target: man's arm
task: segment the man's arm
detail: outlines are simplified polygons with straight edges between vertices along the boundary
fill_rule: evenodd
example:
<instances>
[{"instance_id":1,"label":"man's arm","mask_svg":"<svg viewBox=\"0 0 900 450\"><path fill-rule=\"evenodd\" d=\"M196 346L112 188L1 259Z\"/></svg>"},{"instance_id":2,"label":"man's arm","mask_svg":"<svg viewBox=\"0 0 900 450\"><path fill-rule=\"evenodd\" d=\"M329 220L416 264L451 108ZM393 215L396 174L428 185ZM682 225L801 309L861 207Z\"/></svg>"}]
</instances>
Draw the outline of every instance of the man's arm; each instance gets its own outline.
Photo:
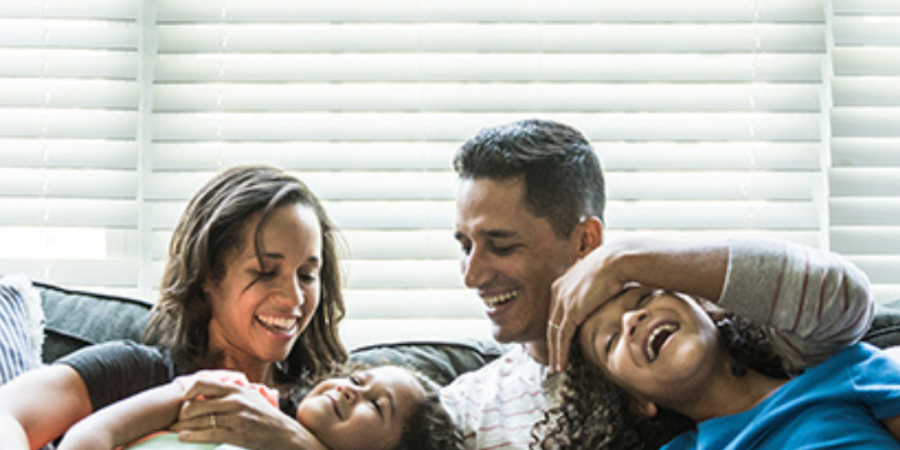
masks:
<instances>
[{"instance_id":1,"label":"man's arm","mask_svg":"<svg viewBox=\"0 0 900 450\"><path fill-rule=\"evenodd\" d=\"M90 415L69 430L57 450L110 450L116 447L128 444L153 432L163 430L176 421L182 400L183 388L177 383L173 382L140 393L115 403Z\"/></svg>"},{"instance_id":2,"label":"man's arm","mask_svg":"<svg viewBox=\"0 0 900 450\"><path fill-rule=\"evenodd\" d=\"M575 264L553 284L549 323L557 325L548 327L548 342L550 350L550 369L561 372L567 363L569 344L577 329L591 313L624 289L630 283L638 283L686 293L714 300L719 298L724 288L728 267L730 245L725 241L691 242L667 242L655 240L620 240L600 246Z\"/></svg>"},{"instance_id":3,"label":"man's arm","mask_svg":"<svg viewBox=\"0 0 900 450\"><path fill-rule=\"evenodd\" d=\"M754 239L736 239L731 241L672 243L649 240L628 240L602 246L577 263L554 284L550 321L560 326L547 328L552 368L561 371L566 362L569 343L577 328L593 311L631 282L639 283L687 293L720 303L722 307L784 332L776 336L776 348L786 356L785 361L789 369L829 356L862 336L872 319L873 304L866 276L854 266L835 254L781 241Z\"/></svg>"},{"instance_id":4,"label":"man's arm","mask_svg":"<svg viewBox=\"0 0 900 450\"><path fill-rule=\"evenodd\" d=\"M799 245L777 241L749 240L732 240L726 287L719 302L723 308L769 327L771 338L787 369L794 370L823 361L861 338L869 327L874 316L874 300L870 291L868 277L854 265L837 254Z\"/></svg>"}]
</instances>

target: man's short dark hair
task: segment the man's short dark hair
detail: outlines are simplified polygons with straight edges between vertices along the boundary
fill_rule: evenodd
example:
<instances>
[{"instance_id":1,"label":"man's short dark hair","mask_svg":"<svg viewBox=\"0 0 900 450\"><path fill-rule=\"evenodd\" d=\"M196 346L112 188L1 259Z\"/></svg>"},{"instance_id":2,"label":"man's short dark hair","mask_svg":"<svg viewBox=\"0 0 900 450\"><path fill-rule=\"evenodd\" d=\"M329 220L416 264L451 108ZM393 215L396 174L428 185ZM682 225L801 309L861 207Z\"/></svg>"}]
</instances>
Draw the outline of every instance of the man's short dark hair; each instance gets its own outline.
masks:
<instances>
[{"instance_id":1,"label":"man's short dark hair","mask_svg":"<svg viewBox=\"0 0 900 450\"><path fill-rule=\"evenodd\" d=\"M601 166L593 148L581 132L570 126L548 120L531 119L483 129L460 147L454 159L454 168L461 179L472 179L485 178L500 181L523 176L526 204L535 216L548 218L558 237L567 238L582 218L594 216L603 221L605 203L604 182Z\"/></svg>"}]
</instances>

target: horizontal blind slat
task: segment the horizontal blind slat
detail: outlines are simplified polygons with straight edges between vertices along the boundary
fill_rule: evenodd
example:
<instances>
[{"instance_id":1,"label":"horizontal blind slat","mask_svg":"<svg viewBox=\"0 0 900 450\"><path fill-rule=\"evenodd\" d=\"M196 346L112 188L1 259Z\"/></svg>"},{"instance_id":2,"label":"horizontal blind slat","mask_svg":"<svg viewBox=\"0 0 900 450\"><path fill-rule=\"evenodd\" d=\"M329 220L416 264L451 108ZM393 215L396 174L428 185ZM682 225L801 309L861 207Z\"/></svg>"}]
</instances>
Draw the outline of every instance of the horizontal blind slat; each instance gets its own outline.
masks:
<instances>
[{"instance_id":1,"label":"horizontal blind slat","mask_svg":"<svg viewBox=\"0 0 900 450\"><path fill-rule=\"evenodd\" d=\"M505 123L525 118L521 115L477 113L465 114L441 113L349 113L339 114L317 113L274 113L252 114L233 113L167 114L154 115L153 124L158 141L223 140L316 140L358 140L362 141L445 140L463 141L487 124ZM593 140L744 140L755 139L781 141L818 141L820 130L819 115L810 113L653 113L541 114L546 118L563 122L579 128Z\"/></svg>"},{"instance_id":2,"label":"horizontal blind slat","mask_svg":"<svg viewBox=\"0 0 900 450\"><path fill-rule=\"evenodd\" d=\"M738 84L586 83L532 83L475 84L455 83L355 83L333 84L320 83L288 84L233 83L227 84L165 84L154 87L154 110L158 113L170 112L329 111L480 111L529 110L586 112L591 111L716 111L729 112L745 110L800 112L804 111L817 112L819 108L820 88L817 84L771 83Z\"/></svg>"},{"instance_id":3,"label":"horizontal blind slat","mask_svg":"<svg viewBox=\"0 0 900 450\"><path fill-rule=\"evenodd\" d=\"M137 228L138 208L135 200L61 199L28 197L30 198L0 198L0 225L63 226L89 227Z\"/></svg>"},{"instance_id":4,"label":"horizontal blind slat","mask_svg":"<svg viewBox=\"0 0 900 450\"><path fill-rule=\"evenodd\" d=\"M276 24L268 22L261 24L237 24L227 23L176 25L163 25L158 28L158 44L160 53L306 53L379 52L390 53L495 52L590 53L645 53L792 52L824 52L823 26L819 24L797 23L783 24L751 23L705 24L691 23L623 24L619 23L565 24L531 23L479 23L347 24L306 24L302 23Z\"/></svg>"},{"instance_id":5,"label":"horizontal blind slat","mask_svg":"<svg viewBox=\"0 0 900 450\"><path fill-rule=\"evenodd\" d=\"M751 3L738 0L720 0L713 4L702 0L687 0L674 4L664 0L637 0L625 2L586 0L572 0L555 4L550 9L545 1L537 0L499 0L488 2L473 0L460 0L452 2L403 0L375 3L364 0L355 0L338 2L266 0L223 3L219 0L196 0L189 2L174 0L158 1L158 19L161 23L176 22L213 22L223 20L222 10L225 6L230 13L223 19L231 22L250 21L258 22L299 21L351 22L486 21L529 22L537 20L555 22L610 20L630 22L650 21L654 22L677 21L697 22L710 21L733 22L768 21L820 21L824 18L821 6L816 0L796 0L789 2L774 0L763 0Z\"/></svg>"},{"instance_id":6,"label":"horizontal blind slat","mask_svg":"<svg viewBox=\"0 0 900 450\"><path fill-rule=\"evenodd\" d=\"M875 198L871 197L854 197L838 198L832 197L829 202L829 208L832 226L896 226L900 224L900 198L896 197Z\"/></svg>"},{"instance_id":7,"label":"horizontal blind slat","mask_svg":"<svg viewBox=\"0 0 900 450\"><path fill-rule=\"evenodd\" d=\"M817 54L652 54L638 55L616 54L508 54L500 53L468 54L278 54L266 55L234 54L159 55L155 65L157 82L261 81L278 82L318 81L323 82L374 82L381 81L400 82L442 81L449 82L530 82L535 80L563 82L600 81L616 82L652 81L683 82L740 81L773 82L818 82L821 78L821 56Z\"/></svg>"}]
</instances>

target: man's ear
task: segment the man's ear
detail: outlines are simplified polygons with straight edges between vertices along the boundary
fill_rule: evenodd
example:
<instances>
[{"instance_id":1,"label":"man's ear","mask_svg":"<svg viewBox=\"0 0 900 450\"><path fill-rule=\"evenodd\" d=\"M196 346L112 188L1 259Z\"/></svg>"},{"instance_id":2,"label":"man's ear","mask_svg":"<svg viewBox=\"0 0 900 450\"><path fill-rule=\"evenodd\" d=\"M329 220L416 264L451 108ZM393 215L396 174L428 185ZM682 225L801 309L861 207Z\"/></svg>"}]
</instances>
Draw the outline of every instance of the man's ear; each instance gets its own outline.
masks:
<instances>
[{"instance_id":1,"label":"man's ear","mask_svg":"<svg viewBox=\"0 0 900 450\"><path fill-rule=\"evenodd\" d=\"M603 225L599 218L592 216L583 220L577 225L576 230L578 234L579 256L583 257L601 245L603 236Z\"/></svg>"},{"instance_id":2,"label":"man's ear","mask_svg":"<svg viewBox=\"0 0 900 450\"><path fill-rule=\"evenodd\" d=\"M634 412L644 419L648 419L653 417L657 415L658 411L657 405L651 401L642 399L632 398L631 403L631 407Z\"/></svg>"}]
</instances>

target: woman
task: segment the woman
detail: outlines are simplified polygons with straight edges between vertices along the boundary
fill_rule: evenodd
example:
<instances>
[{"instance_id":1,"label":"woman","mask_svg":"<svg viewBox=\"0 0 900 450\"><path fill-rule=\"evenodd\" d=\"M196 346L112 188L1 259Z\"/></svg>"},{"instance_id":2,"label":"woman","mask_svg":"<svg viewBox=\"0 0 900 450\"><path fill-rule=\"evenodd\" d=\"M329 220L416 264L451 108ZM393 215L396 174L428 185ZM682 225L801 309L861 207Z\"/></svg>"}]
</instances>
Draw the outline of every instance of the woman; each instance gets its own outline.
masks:
<instances>
[{"instance_id":1,"label":"woman","mask_svg":"<svg viewBox=\"0 0 900 450\"><path fill-rule=\"evenodd\" d=\"M670 449L717 448L721 449L830 448L899 448L900 388L900 365L867 344L855 344L867 326L872 304L864 285L856 269L834 257L837 278L806 263L799 279L789 271L780 271L773 298L748 298L726 293L720 305L748 316L743 318L699 298L634 284L598 306L579 329L559 409L551 412L543 426L547 434L540 448L657 448L680 432L685 432L663 448ZM762 271L772 262L760 261ZM792 293L791 285L801 288Z\"/></svg>"},{"instance_id":2,"label":"woman","mask_svg":"<svg viewBox=\"0 0 900 450\"><path fill-rule=\"evenodd\" d=\"M244 373L250 381L273 387L318 376L328 372L348 358L336 330L344 314L336 251L337 233L318 200L303 183L275 167L249 166L225 170L204 186L190 201L173 235L159 299L145 333L146 346L124 341L95 346L67 356L53 365L22 375L0 389L0 431L7 449L38 448L61 435L78 420L111 403L147 389L170 382L175 376L203 369L229 369ZM288 445L305 433L295 421L267 405L245 402L238 407L244 415L242 439L224 436L247 448L265 448L275 441ZM219 427L229 427L237 417L223 415L218 422Z\"/></svg>"},{"instance_id":3,"label":"woman","mask_svg":"<svg viewBox=\"0 0 900 450\"><path fill-rule=\"evenodd\" d=\"M438 385L421 373L399 366L386 365L372 368L358 367L317 382L302 399L297 407L296 420L311 433L308 450L320 449L337 450L453 450L462 447L461 435L438 401ZM140 440L129 448L196 448L195 444L180 444L176 434L162 431L175 421L183 402L203 402L203 398L195 398L193 384L199 379L216 379L240 388L249 396L262 397L276 405L279 394L271 389L250 382L239 372L218 370L201 372L178 378L173 382L122 400L84 419L70 429L60 444L58 450L110 450Z\"/></svg>"}]
</instances>

